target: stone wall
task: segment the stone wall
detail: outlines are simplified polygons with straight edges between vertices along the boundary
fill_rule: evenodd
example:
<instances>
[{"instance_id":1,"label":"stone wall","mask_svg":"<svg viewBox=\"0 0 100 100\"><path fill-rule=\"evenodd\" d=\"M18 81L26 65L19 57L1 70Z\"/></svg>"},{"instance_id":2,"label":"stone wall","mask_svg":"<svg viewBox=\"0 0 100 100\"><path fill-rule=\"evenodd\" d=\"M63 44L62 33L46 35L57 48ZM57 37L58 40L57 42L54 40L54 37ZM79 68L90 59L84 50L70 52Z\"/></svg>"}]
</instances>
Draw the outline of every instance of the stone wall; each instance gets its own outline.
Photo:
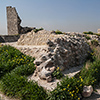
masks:
<instances>
[{"instance_id":1,"label":"stone wall","mask_svg":"<svg viewBox=\"0 0 100 100\"><path fill-rule=\"evenodd\" d=\"M86 59L88 56L88 52L91 52L91 50L89 46L86 42L86 38L81 35L73 34L75 35L67 34L57 34L57 35L51 32L44 30L43 30L36 33L33 31L30 32L21 36L17 43L19 46L22 45L40 46L46 46L46 48L39 50L38 50L35 52L38 56L35 60L34 62L36 66L36 70L33 76L39 77L40 79L44 79L48 81L52 80L52 79L51 75L54 70L58 67L63 71L63 70L72 68L73 67L78 66L82 64L86 61ZM27 49L26 48L25 53L28 52L28 53L30 52L34 55L31 51L32 50ZM40 51L41 52L37 54L38 51Z\"/></svg>"},{"instance_id":2,"label":"stone wall","mask_svg":"<svg viewBox=\"0 0 100 100\"><path fill-rule=\"evenodd\" d=\"M20 37L20 35L1 35L0 37L0 41L1 43L6 42L16 42Z\"/></svg>"},{"instance_id":3,"label":"stone wall","mask_svg":"<svg viewBox=\"0 0 100 100\"><path fill-rule=\"evenodd\" d=\"M56 39L50 40L47 41L48 49L45 53L41 54L37 59L35 59L34 63L37 65L36 70L34 74L34 76L38 76L40 79L44 79L48 81L52 80L51 75L54 70L58 67L62 70L70 69L70 68L81 65L82 64L86 61L86 59L88 56L88 52L91 52L91 50L88 44L84 41L84 36L83 38L74 36L75 37L71 36L71 37L67 35L60 37L59 37L54 38Z\"/></svg>"},{"instance_id":4,"label":"stone wall","mask_svg":"<svg viewBox=\"0 0 100 100\"><path fill-rule=\"evenodd\" d=\"M7 9L7 25L8 31L8 35L13 35L11 34L15 35L13 34L19 34L20 33L19 29L20 31L20 25L21 21L20 17L19 17L17 12L15 8L15 7L8 6Z\"/></svg>"},{"instance_id":5,"label":"stone wall","mask_svg":"<svg viewBox=\"0 0 100 100\"><path fill-rule=\"evenodd\" d=\"M18 15L17 11L16 11L15 7L8 6L6 9L7 9L7 23L8 35L22 34L29 32L33 29L35 28L33 27L34 28L28 27L23 27L19 24L21 24L21 20L19 16Z\"/></svg>"},{"instance_id":6,"label":"stone wall","mask_svg":"<svg viewBox=\"0 0 100 100\"><path fill-rule=\"evenodd\" d=\"M62 38L64 35L65 34L61 35L58 35L54 34L49 31L44 30L38 31L36 34L32 29L32 31L26 34L23 34L18 41L18 44L21 45L46 45L46 43L48 39L51 40L53 39L61 36Z\"/></svg>"}]
</instances>

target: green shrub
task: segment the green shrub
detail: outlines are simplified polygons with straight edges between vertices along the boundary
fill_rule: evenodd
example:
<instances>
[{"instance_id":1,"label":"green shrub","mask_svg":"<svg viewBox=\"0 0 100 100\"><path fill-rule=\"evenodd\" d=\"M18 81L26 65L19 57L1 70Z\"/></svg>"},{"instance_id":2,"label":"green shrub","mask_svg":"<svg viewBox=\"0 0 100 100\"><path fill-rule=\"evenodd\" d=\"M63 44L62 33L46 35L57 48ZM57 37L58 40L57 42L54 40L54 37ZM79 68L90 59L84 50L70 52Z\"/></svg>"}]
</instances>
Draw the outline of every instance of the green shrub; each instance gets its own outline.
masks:
<instances>
[{"instance_id":1,"label":"green shrub","mask_svg":"<svg viewBox=\"0 0 100 100\"><path fill-rule=\"evenodd\" d=\"M90 52L88 52L87 60L88 62L88 60L92 62L96 60L95 59L94 51Z\"/></svg>"},{"instance_id":2,"label":"green shrub","mask_svg":"<svg viewBox=\"0 0 100 100\"><path fill-rule=\"evenodd\" d=\"M6 74L2 79L0 83L1 88L2 92L9 96L13 96L21 99L22 100L38 100L42 99L40 100L45 100L45 98L47 95L46 96L46 91L41 87L39 87L37 83L34 83L30 81L28 81L26 77L17 75L18 74L12 73L8 73L10 74Z\"/></svg>"},{"instance_id":3,"label":"green shrub","mask_svg":"<svg viewBox=\"0 0 100 100\"><path fill-rule=\"evenodd\" d=\"M57 34L63 34L61 31L57 30L54 32Z\"/></svg>"},{"instance_id":4,"label":"green shrub","mask_svg":"<svg viewBox=\"0 0 100 100\"><path fill-rule=\"evenodd\" d=\"M25 55L18 50L10 46L4 46L0 48L0 78L4 75L9 72L12 72L10 71L19 66L27 66L26 69L27 67L28 69L28 65L33 63L34 60L35 59ZM33 72L35 69L34 64L33 66L32 64Z\"/></svg>"},{"instance_id":5,"label":"green shrub","mask_svg":"<svg viewBox=\"0 0 100 100\"><path fill-rule=\"evenodd\" d=\"M63 78L63 81L62 79L61 84L57 84L57 88L55 89L51 92L51 96L50 94L47 99L50 100L80 100L80 94L82 90L83 86L83 80L80 75L80 78L74 78L76 77L68 78L69 77Z\"/></svg>"},{"instance_id":6,"label":"green shrub","mask_svg":"<svg viewBox=\"0 0 100 100\"><path fill-rule=\"evenodd\" d=\"M52 73L52 77L56 77L56 79L59 79L63 77L63 73L62 75L60 68L58 66L55 71Z\"/></svg>"},{"instance_id":7,"label":"green shrub","mask_svg":"<svg viewBox=\"0 0 100 100\"><path fill-rule=\"evenodd\" d=\"M34 29L34 32L37 33L39 31L44 29L42 28L38 28L40 29Z\"/></svg>"},{"instance_id":8,"label":"green shrub","mask_svg":"<svg viewBox=\"0 0 100 100\"><path fill-rule=\"evenodd\" d=\"M100 34L91 32L91 31L87 32L83 32L83 34L87 34L100 36Z\"/></svg>"},{"instance_id":9,"label":"green shrub","mask_svg":"<svg viewBox=\"0 0 100 100\"><path fill-rule=\"evenodd\" d=\"M95 48L95 49L93 53L91 53L94 57L92 58L94 58L93 62L89 62L88 67L87 66L87 65L84 66L80 73L80 74L84 80L84 84L87 85L91 85L95 86L95 84L100 82L100 77L99 79L100 73L100 47L99 47ZM87 63L86 62L86 64L87 64Z\"/></svg>"},{"instance_id":10,"label":"green shrub","mask_svg":"<svg viewBox=\"0 0 100 100\"><path fill-rule=\"evenodd\" d=\"M100 82L100 77L99 79L100 73L100 59L98 62L97 60L95 61L92 63L91 62L87 70L86 66L85 68L84 66L83 68L80 73L80 74L82 77L84 81L83 80L85 86L86 85L90 85L95 86L96 83Z\"/></svg>"},{"instance_id":11,"label":"green shrub","mask_svg":"<svg viewBox=\"0 0 100 100\"><path fill-rule=\"evenodd\" d=\"M84 66L80 73L79 73L73 77L72 78L68 78L68 77L62 79L61 84L58 84L56 89L54 89L48 97L47 99L50 100L80 100L80 95L82 92L83 86L85 85L89 86L87 85L92 85L94 87L96 83L99 83L100 81L100 60L98 60L94 61L92 64L91 62L88 68L87 68Z\"/></svg>"},{"instance_id":12,"label":"green shrub","mask_svg":"<svg viewBox=\"0 0 100 100\"><path fill-rule=\"evenodd\" d=\"M86 36L85 34L85 38L88 40L92 39L89 37L91 36Z\"/></svg>"},{"instance_id":13,"label":"green shrub","mask_svg":"<svg viewBox=\"0 0 100 100\"><path fill-rule=\"evenodd\" d=\"M33 73L34 73L35 68L33 63L34 59L34 58L27 56L22 53L18 50L10 46L4 46L0 48L0 74L2 77L0 83L0 88L2 92L9 96L13 96L21 99L22 100L45 100L46 96L47 96L46 92L42 87L38 86L38 84L34 82L34 84L32 81L28 81L28 79L24 76L27 76Z\"/></svg>"},{"instance_id":14,"label":"green shrub","mask_svg":"<svg viewBox=\"0 0 100 100\"><path fill-rule=\"evenodd\" d=\"M38 84L36 83L31 82L33 81L29 81L27 85L23 88L22 93L20 93L22 98L22 100L46 100L47 95L46 92L42 87L38 86ZM20 90L20 92L21 92L21 91Z\"/></svg>"},{"instance_id":15,"label":"green shrub","mask_svg":"<svg viewBox=\"0 0 100 100\"><path fill-rule=\"evenodd\" d=\"M17 66L20 65L14 61L17 60L15 58L16 56L20 56L23 54L16 49L10 46L4 46L0 48L0 77L4 75L5 73L9 72ZM15 52L16 52L16 53L15 54Z\"/></svg>"},{"instance_id":16,"label":"green shrub","mask_svg":"<svg viewBox=\"0 0 100 100\"><path fill-rule=\"evenodd\" d=\"M34 71L36 68L34 66L33 62L28 63L30 64L21 65L12 70L11 72L13 72L18 75L22 75L23 77L23 75L28 76L34 73Z\"/></svg>"},{"instance_id":17,"label":"green shrub","mask_svg":"<svg viewBox=\"0 0 100 100\"><path fill-rule=\"evenodd\" d=\"M100 34L98 33L94 33L94 35L100 36Z\"/></svg>"},{"instance_id":18,"label":"green shrub","mask_svg":"<svg viewBox=\"0 0 100 100\"><path fill-rule=\"evenodd\" d=\"M91 44L95 46L98 46L99 44L99 42L95 39L91 41Z\"/></svg>"},{"instance_id":19,"label":"green shrub","mask_svg":"<svg viewBox=\"0 0 100 100\"><path fill-rule=\"evenodd\" d=\"M100 47L98 46L95 48L94 46L94 55L95 59L100 60Z\"/></svg>"},{"instance_id":20,"label":"green shrub","mask_svg":"<svg viewBox=\"0 0 100 100\"><path fill-rule=\"evenodd\" d=\"M88 32L83 32L83 34L89 34L93 35L94 33L90 31Z\"/></svg>"},{"instance_id":21,"label":"green shrub","mask_svg":"<svg viewBox=\"0 0 100 100\"><path fill-rule=\"evenodd\" d=\"M4 93L7 95L14 96L18 96L18 92L22 90L22 89L25 85L27 81L25 77L16 75L17 74L11 73L12 74L8 73L10 74L6 74L2 79L0 83L1 89L3 92Z\"/></svg>"}]
</instances>

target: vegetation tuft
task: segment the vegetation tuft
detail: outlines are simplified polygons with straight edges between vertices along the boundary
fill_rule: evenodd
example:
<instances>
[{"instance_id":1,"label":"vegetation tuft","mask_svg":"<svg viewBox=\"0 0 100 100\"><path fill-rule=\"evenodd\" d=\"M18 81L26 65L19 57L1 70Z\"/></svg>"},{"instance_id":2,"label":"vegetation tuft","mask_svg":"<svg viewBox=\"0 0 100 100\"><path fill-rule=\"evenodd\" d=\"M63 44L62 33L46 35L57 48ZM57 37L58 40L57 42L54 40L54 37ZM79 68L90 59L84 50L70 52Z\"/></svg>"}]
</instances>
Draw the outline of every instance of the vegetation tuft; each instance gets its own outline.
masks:
<instances>
[{"instance_id":1,"label":"vegetation tuft","mask_svg":"<svg viewBox=\"0 0 100 100\"><path fill-rule=\"evenodd\" d=\"M85 34L85 38L88 40L92 39L89 37L91 36L86 36Z\"/></svg>"},{"instance_id":2,"label":"vegetation tuft","mask_svg":"<svg viewBox=\"0 0 100 100\"><path fill-rule=\"evenodd\" d=\"M4 93L9 96L13 96L21 99L22 100L41 100L39 99L44 100L46 96L47 96L45 91L42 87L38 86L38 84L34 82L34 84L32 81L28 81L26 77L24 76L18 75L13 72L11 73L9 73L5 75L2 79L0 83L1 87L1 89L3 92Z\"/></svg>"},{"instance_id":3,"label":"vegetation tuft","mask_svg":"<svg viewBox=\"0 0 100 100\"><path fill-rule=\"evenodd\" d=\"M87 32L83 32L83 34L87 34L100 36L100 34L91 32L91 31Z\"/></svg>"},{"instance_id":4,"label":"vegetation tuft","mask_svg":"<svg viewBox=\"0 0 100 100\"><path fill-rule=\"evenodd\" d=\"M56 30L55 33L58 34L64 34L64 33L58 30Z\"/></svg>"},{"instance_id":5,"label":"vegetation tuft","mask_svg":"<svg viewBox=\"0 0 100 100\"><path fill-rule=\"evenodd\" d=\"M94 33L90 31L88 32L82 32L85 34L89 34L93 35Z\"/></svg>"},{"instance_id":6,"label":"vegetation tuft","mask_svg":"<svg viewBox=\"0 0 100 100\"><path fill-rule=\"evenodd\" d=\"M26 67L27 72L29 67L34 70L30 70L33 71L30 73L33 73L35 69L34 64L33 65L34 58L27 56L22 53L18 50L10 46L4 46L0 48L0 78L7 73L16 68L17 70L17 66L18 67L20 71L20 66L23 67L24 72ZM31 64L31 68L30 66Z\"/></svg>"},{"instance_id":7,"label":"vegetation tuft","mask_svg":"<svg viewBox=\"0 0 100 100\"><path fill-rule=\"evenodd\" d=\"M98 46L99 44L99 42L95 39L91 41L91 44L94 46Z\"/></svg>"},{"instance_id":8,"label":"vegetation tuft","mask_svg":"<svg viewBox=\"0 0 100 100\"><path fill-rule=\"evenodd\" d=\"M40 29L34 29L34 32L37 33L39 31L44 29L42 28L38 28Z\"/></svg>"},{"instance_id":9,"label":"vegetation tuft","mask_svg":"<svg viewBox=\"0 0 100 100\"><path fill-rule=\"evenodd\" d=\"M59 67L57 67L55 71L52 73L52 77L55 77L56 79L60 79L64 76L63 75Z\"/></svg>"}]
</instances>

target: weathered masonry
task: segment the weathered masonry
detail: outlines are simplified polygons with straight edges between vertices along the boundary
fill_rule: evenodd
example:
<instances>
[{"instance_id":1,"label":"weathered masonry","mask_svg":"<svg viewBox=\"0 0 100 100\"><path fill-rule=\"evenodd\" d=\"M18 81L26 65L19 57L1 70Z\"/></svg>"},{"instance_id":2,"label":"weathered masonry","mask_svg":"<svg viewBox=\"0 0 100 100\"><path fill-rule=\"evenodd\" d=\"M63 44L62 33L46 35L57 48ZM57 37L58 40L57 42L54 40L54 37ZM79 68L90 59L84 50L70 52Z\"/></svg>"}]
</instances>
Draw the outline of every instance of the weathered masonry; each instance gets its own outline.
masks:
<instances>
[{"instance_id":1,"label":"weathered masonry","mask_svg":"<svg viewBox=\"0 0 100 100\"><path fill-rule=\"evenodd\" d=\"M21 33L20 32L20 27L21 29L20 25L21 21L20 17L19 17L17 12L15 8L15 7L8 6L7 9L7 23L8 35L13 35Z\"/></svg>"},{"instance_id":2,"label":"weathered masonry","mask_svg":"<svg viewBox=\"0 0 100 100\"><path fill-rule=\"evenodd\" d=\"M19 17L15 7L8 6L6 9L7 11L7 23L8 35L10 35L23 34L29 32L33 29L35 28L33 27L23 27L19 24L21 24L21 20L20 17Z\"/></svg>"}]
</instances>

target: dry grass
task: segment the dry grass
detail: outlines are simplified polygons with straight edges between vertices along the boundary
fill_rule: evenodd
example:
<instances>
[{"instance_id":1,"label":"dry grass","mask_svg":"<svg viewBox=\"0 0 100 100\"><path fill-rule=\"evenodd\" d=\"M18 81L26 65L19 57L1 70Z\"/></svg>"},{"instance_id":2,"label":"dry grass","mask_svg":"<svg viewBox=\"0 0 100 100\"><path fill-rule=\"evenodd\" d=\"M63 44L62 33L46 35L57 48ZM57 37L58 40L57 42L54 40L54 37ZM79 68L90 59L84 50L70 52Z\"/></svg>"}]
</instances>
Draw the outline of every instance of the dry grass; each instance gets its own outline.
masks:
<instances>
[{"instance_id":1,"label":"dry grass","mask_svg":"<svg viewBox=\"0 0 100 100\"><path fill-rule=\"evenodd\" d=\"M87 70L90 66L90 62L89 59L86 63L85 67L86 67Z\"/></svg>"},{"instance_id":2,"label":"dry grass","mask_svg":"<svg viewBox=\"0 0 100 100\"><path fill-rule=\"evenodd\" d=\"M0 47L2 47L1 43L0 42Z\"/></svg>"}]
</instances>

